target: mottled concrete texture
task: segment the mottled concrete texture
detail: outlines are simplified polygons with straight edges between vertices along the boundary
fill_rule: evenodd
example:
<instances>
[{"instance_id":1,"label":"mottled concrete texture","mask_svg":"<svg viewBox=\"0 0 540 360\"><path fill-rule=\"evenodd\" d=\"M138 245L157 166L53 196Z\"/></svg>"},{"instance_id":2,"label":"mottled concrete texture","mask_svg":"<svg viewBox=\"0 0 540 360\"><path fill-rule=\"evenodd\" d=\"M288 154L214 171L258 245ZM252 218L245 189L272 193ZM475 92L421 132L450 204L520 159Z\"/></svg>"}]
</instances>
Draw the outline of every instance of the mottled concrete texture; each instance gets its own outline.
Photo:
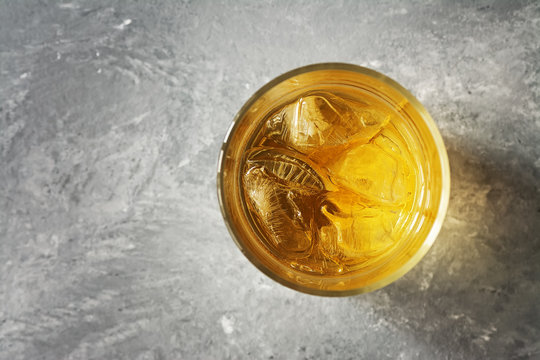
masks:
<instances>
[{"instance_id":1,"label":"mottled concrete texture","mask_svg":"<svg viewBox=\"0 0 540 360\"><path fill-rule=\"evenodd\" d=\"M514 359L540 359L540 2L508 1L365 1L244 2L230 1L4 1L0 1L0 359ZM421 263L401 280L375 293L347 298L322 298L294 292L268 279L246 260L228 235L218 207L215 180L218 152L233 115L255 90L273 77L298 66L323 61L342 61L369 66L398 80L424 103L439 126L447 145L452 171L452 191L449 212L437 242Z\"/></svg>"}]
</instances>

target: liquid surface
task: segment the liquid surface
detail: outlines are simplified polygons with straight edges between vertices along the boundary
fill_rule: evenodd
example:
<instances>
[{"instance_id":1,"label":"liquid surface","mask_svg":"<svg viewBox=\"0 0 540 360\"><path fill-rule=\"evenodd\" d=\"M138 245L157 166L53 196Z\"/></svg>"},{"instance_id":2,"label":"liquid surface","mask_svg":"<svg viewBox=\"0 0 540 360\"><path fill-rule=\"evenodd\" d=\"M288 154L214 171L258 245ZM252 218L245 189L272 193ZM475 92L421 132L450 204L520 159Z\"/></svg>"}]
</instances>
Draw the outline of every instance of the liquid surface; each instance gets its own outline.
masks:
<instances>
[{"instance_id":1,"label":"liquid surface","mask_svg":"<svg viewBox=\"0 0 540 360\"><path fill-rule=\"evenodd\" d=\"M413 201L417 171L404 138L396 126L400 117L384 104L371 99L348 98L327 92L307 93L266 118L246 153L242 176L243 192L248 211L268 251L285 264L301 271L315 274L338 275L359 269L389 254L398 243L402 224Z\"/></svg>"}]
</instances>

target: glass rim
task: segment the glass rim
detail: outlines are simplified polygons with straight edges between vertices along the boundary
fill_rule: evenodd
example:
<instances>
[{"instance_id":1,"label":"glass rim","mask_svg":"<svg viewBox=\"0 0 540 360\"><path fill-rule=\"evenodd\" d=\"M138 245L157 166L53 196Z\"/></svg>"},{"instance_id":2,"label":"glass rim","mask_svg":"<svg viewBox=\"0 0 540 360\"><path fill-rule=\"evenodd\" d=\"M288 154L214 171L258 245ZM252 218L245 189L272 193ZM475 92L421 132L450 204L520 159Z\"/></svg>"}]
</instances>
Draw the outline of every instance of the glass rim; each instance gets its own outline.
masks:
<instances>
[{"instance_id":1,"label":"glass rim","mask_svg":"<svg viewBox=\"0 0 540 360\"><path fill-rule=\"evenodd\" d=\"M308 65L293 69L274 78L263 85L247 100L234 117L228 129L220 150L217 166L217 179L216 183L220 208L225 224L234 242L248 260L270 278L287 287L307 294L331 297L341 297L355 295L370 292L381 288L395 281L406 274L422 259L432 246L441 229L448 208L450 192L450 168L447 153L442 137L436 124L424 106L406 89L396 81L377 71L358 65L335 62L328 62ZM302 74L326 70L339 70L352 72L370 77L389 86L398 92L414 107L427 127L437 150L440 163L442 184L441 189L441 196L435 219L427 235L418 250L400 267L389 275L368 285L346 290L331 290L314 288L290 281L276 274L258 260L256 256L246 249L237 233L230 215L225 208L224 195L224 157L227 152L231 138L245 114L257 100L275 86L291 78ZM327 277L321 276L322 280Z\"/></svg>"}]
</instances>

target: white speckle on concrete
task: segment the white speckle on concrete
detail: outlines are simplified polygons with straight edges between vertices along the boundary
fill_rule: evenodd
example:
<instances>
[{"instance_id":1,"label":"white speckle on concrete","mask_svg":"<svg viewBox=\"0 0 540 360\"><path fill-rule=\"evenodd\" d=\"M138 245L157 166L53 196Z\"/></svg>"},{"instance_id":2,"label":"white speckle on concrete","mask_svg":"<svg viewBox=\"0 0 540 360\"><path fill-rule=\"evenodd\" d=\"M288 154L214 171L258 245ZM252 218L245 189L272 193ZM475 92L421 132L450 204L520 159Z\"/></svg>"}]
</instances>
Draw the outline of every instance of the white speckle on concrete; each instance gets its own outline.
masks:
<instances>
[{"instance_id":1,"label":"white speckle on concrete","mask_svg":"<svg viewBox=\"0 0 540 360\"><path fill-rule=\"evenodd\" d=\"M133 22L132 21L131 19L126 19L120 24L115 26L115 28L119 30L123 30L129 25Z\"/></svg>"},{"instance_id":2,"label":"white speckle on concrete","mask_svg":"<svg viewBox=\"0 0 540 360\"><path fill-rule=\"evenodd\" d=\"M369 66L373 68L380 68L382 64L381 61L377 60L372 60L368 62L368 66Z\"/></svg>"},{"instance_id":3,"label":"white speckle on concrete","mask_svg":"<svg viewBox=\"0 0 540 360\"><path fill-rule=\"evenodd\" d=\"M420 285L420 289L421 291L425 291L430 288L431 281L433 277L433 273L428 273L426 274L425 274L421 281Z\"/></svg>"},{"instance_id":4,"label":"white speckle on concrete","mask_svg":"<svg viewBox=\"0 0 540 360\"><path fill-rule=\"evenodd\" d=\"M190 162L191 161L187 158L186 158L184 159L183 159L179 162L178 167L181 168L188 165Z\"/></svg>"},{"instance_id":5,"label":"white speckle on concrete","mask_svg":"<svg viewBox=\"0 0 540 360\"><path fill-rule=\"evenodd\" d=\"M62 9L78 9L79 7L79 5L78 4L70 3L61 3L57 5L59 6L58 7Z\"/></svg>"},{"instance_id":6,"label":"white speckle on concrete","mask_svg":"<svg viewBox=\"0 0 540 360\"><path fill-rule=\"evenodd\" d=\"M234 319L232 316L224 315L223 315L220 320L220 323L222 327L224 333L228 335L232 334L234 330Z\"/></svg>"}]
</instances>

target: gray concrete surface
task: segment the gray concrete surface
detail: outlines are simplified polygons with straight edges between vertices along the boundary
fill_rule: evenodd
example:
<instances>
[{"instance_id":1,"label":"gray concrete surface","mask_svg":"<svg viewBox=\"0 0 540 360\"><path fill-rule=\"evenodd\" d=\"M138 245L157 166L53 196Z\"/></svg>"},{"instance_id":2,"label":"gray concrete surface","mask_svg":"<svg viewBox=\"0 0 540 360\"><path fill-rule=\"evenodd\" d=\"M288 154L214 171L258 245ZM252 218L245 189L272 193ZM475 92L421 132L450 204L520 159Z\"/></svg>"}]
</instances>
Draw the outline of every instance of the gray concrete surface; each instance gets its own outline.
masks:
<instances>
[{"instance_id":1,"label":"gray concrete surface","mask_svg":"<svg viewBox=\"0 0 540 360\"><path fill-rule=\"evenodd\" d=\"M540 2L517 1L327 1L284 2L280 1L6 1L0 0L0 359L540 359ZM325 61L338 61L366 65L395 78L419 98L433 115L447 144L452 170L452 196L448 215L438 241L420 264L399 281L374 293L348 298L321 298L293 292L265 277L240 254L225 229L217 203L215 187L216 162L220 146L233 115L253 92L274 76L301 65Z\"/></svg>"}]
</instances>

